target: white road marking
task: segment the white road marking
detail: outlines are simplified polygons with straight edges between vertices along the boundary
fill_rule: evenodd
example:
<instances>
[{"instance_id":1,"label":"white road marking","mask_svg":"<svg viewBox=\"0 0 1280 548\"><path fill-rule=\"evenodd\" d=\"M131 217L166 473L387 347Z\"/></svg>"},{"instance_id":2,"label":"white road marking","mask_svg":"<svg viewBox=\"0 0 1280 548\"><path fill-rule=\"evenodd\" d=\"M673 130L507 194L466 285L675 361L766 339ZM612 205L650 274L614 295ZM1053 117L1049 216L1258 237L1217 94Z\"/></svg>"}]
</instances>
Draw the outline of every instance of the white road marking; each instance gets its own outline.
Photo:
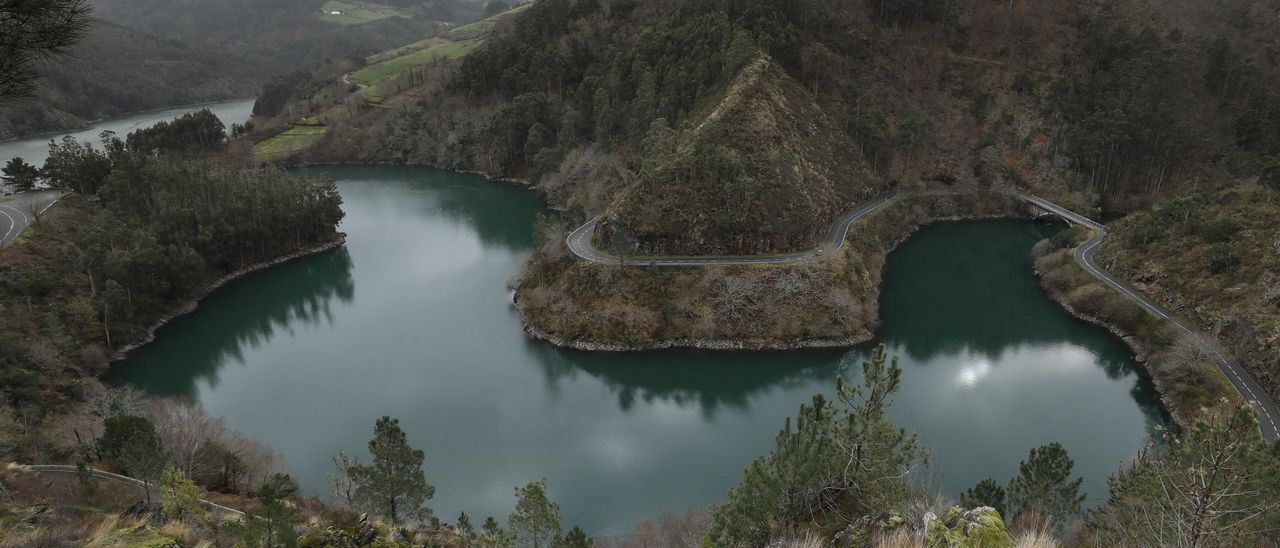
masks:
<instances>
[{"instance_id":1,"label":"white road marking","mask_svg":"<svg viewBox=\"0 0 1280 548\"><path fill-rule=\"evenodd\" d=\"M13 231L16 226L16 221L7 213L0 209L0 215L4 215L9 220L10 226L3 238L0 238L0 244L2 244L8 240L10 235Z\"/></svg>"}]
</instances>

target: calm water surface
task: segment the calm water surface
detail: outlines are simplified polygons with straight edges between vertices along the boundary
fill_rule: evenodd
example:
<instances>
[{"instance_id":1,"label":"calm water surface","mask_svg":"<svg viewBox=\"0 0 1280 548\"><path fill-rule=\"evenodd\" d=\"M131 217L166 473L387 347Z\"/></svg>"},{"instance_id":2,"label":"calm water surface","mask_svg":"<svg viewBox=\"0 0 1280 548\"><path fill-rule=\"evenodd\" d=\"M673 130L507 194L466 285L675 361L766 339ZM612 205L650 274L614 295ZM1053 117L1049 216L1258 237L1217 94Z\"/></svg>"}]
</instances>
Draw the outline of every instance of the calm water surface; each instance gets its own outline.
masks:
<instances>
[{"instance_id":1,"label":"calm water surface","mask_svg":"<svg viewBox=\"0 0 1280 548\"><path fill-rule=\"evenodd\" d=\"M50 140L61 140L64 135L70 135L81 141L89 141L99 146L99 135L104 131L112 131L122 138L131 132L141 128L150 127L161 121L169 121L185 114L207 108L220 119L229 131L233 123L243 124L250 118L255 99L249 98L208 104L167 109L131 115L99 122L89 129L43 136L25 138L7 142L0 142L0 165L14 157L21 157L29 163L41 167L48 155L48 144Z\"/></svg>"},{"instance_id":2,"label":"calm water surface","mask_svg":"<svg viewBox=\"0 0 1280 548\"><path fill-rule=\"evenodd\" d=\"M596 535L626 534L637 519L721 500L751 459L767 451L784 419L819 391L831 394L836 374L857 375L870 346L849 351L754 353L669 352L615 355L563 351L525 338L506 286L531 244L531 220L543 210L533 193L470 176L419 168L347 167L319 170L336 176L345 202L347 247L246 277L218 292L114 370L116 378L159 395L190 395L237 429L275 448L308 492L323 494L332 456L342 449L363 456L377 416L399 416L413 444L425 450L427 480L438 488L431 505L442 518L510 514L513 487L545 476L567 519ZM903 385L891 412L896 422L918 433L936 458L933 485L953 494L985 477L1007 480L1031 446L1060 440L1073 455L1092 504L1103 500L1106 476L1138 452L1162 417L1149 385L1140 379L1125 347L1108 333L1070 319L1041 293L1029 267L1029 251L1052 227L1019 221L935 225L922 231L891 256L883 298L883 341L904 366Z\"/></svg>"}]
</instances>

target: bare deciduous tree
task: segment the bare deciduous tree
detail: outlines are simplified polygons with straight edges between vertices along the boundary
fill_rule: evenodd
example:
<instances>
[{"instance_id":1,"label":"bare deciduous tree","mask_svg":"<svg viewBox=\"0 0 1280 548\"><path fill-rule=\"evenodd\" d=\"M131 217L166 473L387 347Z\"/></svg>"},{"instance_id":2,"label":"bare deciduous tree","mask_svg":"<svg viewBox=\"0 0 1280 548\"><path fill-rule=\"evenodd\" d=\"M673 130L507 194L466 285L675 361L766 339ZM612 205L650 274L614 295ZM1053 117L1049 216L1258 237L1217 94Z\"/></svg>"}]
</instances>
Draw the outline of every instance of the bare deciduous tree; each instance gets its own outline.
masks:
<instances>
[{"instance_id":1,"label":"bare deciduous tree","mask_svg":"<svg viewBox=\"0 0 1280 548\"><path fill-rule=\"evenodd\" d=\"M228 438L228 432L222 419L209 416L203 408L197 404L180 402L166 399L153 402L150 413L150 418L173 467L177 468L190 478L203 477L213 471L207 452L211 444L218 443Z\"/></svg>"},{"instance_id":2,"label":"bare deciduous tree","mask_svg":"<svg viewBox=\"0 0 1280 548\"><path fill-rule=\"evenodd\" d=\"M329 478L330 489L335 499L345 506L350 507L353 503L356 486L354 481L350 474L352 468L360 464L359 459L349 455L341 450L338 455L332 458L335 469Z\"/></svg>"}]
</instances>

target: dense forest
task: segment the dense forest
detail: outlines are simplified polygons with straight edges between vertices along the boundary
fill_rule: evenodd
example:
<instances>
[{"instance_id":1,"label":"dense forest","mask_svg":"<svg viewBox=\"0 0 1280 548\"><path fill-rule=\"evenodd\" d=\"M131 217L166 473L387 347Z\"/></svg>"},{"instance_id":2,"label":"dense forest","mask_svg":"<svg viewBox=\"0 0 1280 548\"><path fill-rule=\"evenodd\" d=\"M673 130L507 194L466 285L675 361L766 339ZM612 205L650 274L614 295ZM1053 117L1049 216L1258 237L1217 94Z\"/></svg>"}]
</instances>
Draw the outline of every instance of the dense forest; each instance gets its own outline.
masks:
<instances>
[{"instance_id":1,"label":"dense forest","mask_svg":"<svg viewBox=\"0 0 1280 548\"><path fill-rule=\"evenodd\" d=\"M41 77L35 95L0 110L0 140L28 134L81 127L93 121L123 114L172 106L252 96L272 71L270 64L235 54L211 51L170 40L160 39L95 19L85 39L71 49L67 58L39 65Z\"/></svg>"},{"instance_id":2,"label":"dense forest","mask_svg":"<svg viewBox=\"0 0 1280 548\"><path fill-rule=\"evenodd\" d=\"M228 147L221 123L208 110L120 138L105 132L102 149L68 138L53 144L39 175L49 184L77 191L45 214L31 213L36 218L22 240L6 248L0 271L0 299L5 307L3 384L4 412L25 418L32 439L4 448L10 458L29 461L54 449L37 426L78 406L85 396L85 373L101 372L116 351L147 336L154 323L232 272L283 256L341 241L335 227L342 217L340 199L332 182L313 181L273 169L254 168L223 158Z\"/></svg>"},{"instance_id":3,"label":"dense forest","mask_svg":"<svg viewBox=\"0 0 1280 548\"><path fill-rule=\"evenodd\" d=\"M362 123L333 131L312 155L318 158L387 160L484 170L495 176L534 179L556 206L598 214L628 185L659 173L667 152L648 138L657 119L665 122L677 147L692 146L690 132L718 109L743 65L763 52L804 88L879 178L909 184L921 182L952 187L1034 188L1051 195L1077 194L1081 200L1122 213L1182 191L1194 174L1206 173L1218 182L1257 176L1268 159L1280 155L1280 114L1275 56L1280 24L1262 1L1236 0L1211 8L1195 2L1149 4L1136 0L1114 3L932 1L911 2L551 0L537 3L459 64L446 89L396 111L367 113ZM739 169L729 160L715 169ZM802 137L778 135L788 143Z\"/></svg>"}]
</instances>

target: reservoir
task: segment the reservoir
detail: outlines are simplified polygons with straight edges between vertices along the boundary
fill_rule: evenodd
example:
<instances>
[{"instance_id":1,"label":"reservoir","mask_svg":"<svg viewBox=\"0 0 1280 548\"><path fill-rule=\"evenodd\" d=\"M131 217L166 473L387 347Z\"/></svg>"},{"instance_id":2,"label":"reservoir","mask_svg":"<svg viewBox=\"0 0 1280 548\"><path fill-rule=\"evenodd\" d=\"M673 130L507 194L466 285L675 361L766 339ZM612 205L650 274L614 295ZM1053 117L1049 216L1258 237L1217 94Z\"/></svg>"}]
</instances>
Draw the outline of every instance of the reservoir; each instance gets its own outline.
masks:
<instances>
[{"instance_id":1,"label":"reservoir","mask_svg":"<svg viewBox=\"0 0 1280 548\"><path fill-rule=\"evenodd\" d=\"M566 528L578 523L594 536L626 535L637 520L722 500L749 462L769 451L782 424L818 391L833 396L836 375L855 381L874 344L884 343L905 370L890 413L896 424L918 434L931 453L929 486L952 496L986 477L1005 483L1032 447L1058 440L1073 456L1091 507L1104 500L1106 477L1139 452L1163 420L1155 395L1122 342L1105 331L1070 318L1040 290L1030 264L1030 248L1058 227L1039 223L997 220L927 226L892 254L885 271L881 339L855 349L736 353L688 351L618 354L571 352L529 339L523 332L508 287L531 243L534 216L547 212L532 191L475 177L425 168L373 166L310 169L336 178L345 203L346 248L296 260L233 282L158 333L158 339L113 368L112 381L135 385L155 395L192 397L231 427L272 447L308 494L327 496L332 457L342 450L365 458L375 419L383 415L398 417L412 445L426 451L426 479L438 489L429 505L441 519L452 520L463 510L477 523L490 514L503 522L514 506L513 487L545 477L564 514Z\"/></svg>"},{"instance_id":2,"label":"reservoir","mask_svg":"<svg viewBox=\"0 0 1280 548\"><path fill-rule=\"evenodd\" d=\"M130 132L140 129L150 127L161 121L169 121L185 114L198 111L207 108L220 119L229 132L232 124L243 124L250 118L255 98L250 98L222 102L145 112L99 122L90 128L86 129L35 137L28 137L6 142L0 142L0 166L13 157L21 157L29 163L36 166L42 166L48 155L48 144L50 140L61 140L64 135L70 135L80 141L89 141L100 149L99 135L104 131L113 131L122 139Z\"/></svg>"}]
</instances>

